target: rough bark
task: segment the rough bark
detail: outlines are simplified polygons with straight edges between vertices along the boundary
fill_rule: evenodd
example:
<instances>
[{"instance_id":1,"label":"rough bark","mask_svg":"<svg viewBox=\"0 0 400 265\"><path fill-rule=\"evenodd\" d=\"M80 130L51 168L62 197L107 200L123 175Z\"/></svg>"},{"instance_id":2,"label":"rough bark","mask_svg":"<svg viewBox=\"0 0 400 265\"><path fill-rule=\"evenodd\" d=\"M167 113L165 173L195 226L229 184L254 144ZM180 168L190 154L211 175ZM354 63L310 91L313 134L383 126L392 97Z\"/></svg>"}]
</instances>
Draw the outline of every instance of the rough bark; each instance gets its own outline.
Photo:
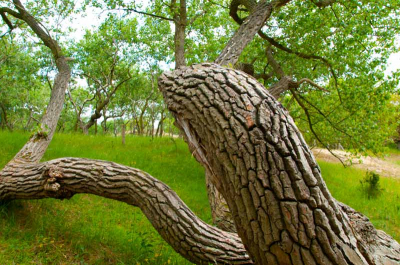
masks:
<instances>
[{"instance_id":1,"label":"rough bark","mask_svg":"<svg viewBox=\"0 0 400 265\"><path fill-rule=\"evenodd\" d=\"M178 126L184 134L189 147L196 158L211 174L213 183L226 200L232 213L238 232L251 258L258 264L398 264L400 260L400 245L382 232L377 232L368 221L357 223L343 207L336 202L329 192L323 180L318 166L311 152L287 111L267 91L264 87L253 78L237 70L227 69L215 64L201 64L165 73L159 78L159 86L162 91L168 107L175 117Z\"/></svg>"},{"instance_id":2,"label":"rough bark","mask_svg":"<svg viewBox=\"0 0 400 265\"><path fill-rule=\"evenodd\" d=\"M233 218L228 205L226 201L220 192L216 188L212 183L211 177L212 179L211 173L206 172L206 181L208 196L209 201L212 215L213 224L222 230L234 233L237 233Z\"/></svg>"},{"instance_id":3,"label":"rough bark","mask_svg":"<svg viewBox=\"0 0 400 265\"><path fill-rule=\"evenodd\" d=\"M111 162L77 158L62 158L38 164L27 164L23 165L15 164L0 172L0 200L29 199L54 198L62 199L67 198L79 193L89 193L121 201L140 208L163 238L180 254L190 261L196 264L252 264L240 239L236 234L225 232L207 224L195 216L179 197L168 186L142 171Z\"/></svg>"},{"instance_id":4,"label":"rough bark","mask_svg":"<svg viewBox=\"0 0 400 265\"><path fill-rule=\"evenodd\" d=\"M265 21L271 16L273 4L268 1L262 1L258 3L254 0L232 0L230 7L230 16L237 16L237 10L240 5L244 5L251 14L240 27L225 47L215 62L221 65L226 65L230 67L236 66L235 68L242 65L237 63L240 55L244 49L254 37L257 32L261 29ZM230 213L226 206L227 204L222 194L219 193L209 178L210 176L206 174L207 188L214 224L225 231L236 232L236 228L234 226L234 222Z\"/></svg>"}]
</instances>

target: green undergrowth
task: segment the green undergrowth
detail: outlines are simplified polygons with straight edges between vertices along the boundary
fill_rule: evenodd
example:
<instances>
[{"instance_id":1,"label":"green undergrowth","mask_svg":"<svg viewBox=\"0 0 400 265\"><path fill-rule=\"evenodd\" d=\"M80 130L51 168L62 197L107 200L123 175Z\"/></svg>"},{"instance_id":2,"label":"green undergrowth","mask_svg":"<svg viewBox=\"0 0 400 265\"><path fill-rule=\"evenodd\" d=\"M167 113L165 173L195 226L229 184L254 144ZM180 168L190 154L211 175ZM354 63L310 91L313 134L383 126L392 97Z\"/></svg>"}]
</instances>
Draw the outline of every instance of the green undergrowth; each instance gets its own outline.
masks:
<instances>
[{"instance_id":1,"label":"green undergrowth","mask_svg":"<svg viewBox=\"0 0 400 265\"><path fill-rule=\"evenodd\" d=\"M368 194L363 191L360 181L364 180L366 172L355 168L345 168L340 165L326 162L318 161L322 171L322 175L332 195L338 200L365 214L377 228L383 230L400 242L400 178L394 178L380 177L379 183L382 190L380 194L377 198L372 198L368 199Z\"/></svg>"},{"instance_id":2,"label":"green undergrowth","mask_svg":"<svg viewBox=\"0 0 400 265\"><path fill-rule=\"evenodd\" d=\"M0 264L191 264L182 258L162 239L139 209L120 202L91 195L76 195L72 199L61 201L50 199L30 201L16 201L0 206ZM197 163L182 140L173 140L169 138L127 137L125 147L121 143L121 139L109 136L87 136L70 134L57 134L54 138L46 153L43 161L61 157L82 157L112 161L143 170L169 185L199 217L207 222L211 220L205 185L204 171ZM0 132L0 169L17 153L29 137L29 134Z\"/></svg>"},{"instance_id":3,"label":"green undergrowth","mask_svg":"<svg viewBox=\"0 0 400 265\"><path fill-rule=\"evenodd\" d=\"M91 195L77 195L69 200L60 201L53 199L5 202L0 205L0 264L190 264L176 253L166 244L139 210L123 203ZM78 134L56 134L42 161L62 157L82 157L112 161L143 170L169 185L199 217L209 223L211 219L205 186L204 171L197 163L182 140L166 138L155 138L127 136L126 145L122 146L119 138L108 136L86 136ZM324 178L334 197L369 216L375 225L400 240L400 182L393 179L381 178L382 193L378 198L369 200L360 190L360 181L365 177L365 172L356 169L342 168L340 165L320 162ZM14 132L0 132L0 169L17 153L29 137L29 134Z\"/></svg>"}]
</instances>

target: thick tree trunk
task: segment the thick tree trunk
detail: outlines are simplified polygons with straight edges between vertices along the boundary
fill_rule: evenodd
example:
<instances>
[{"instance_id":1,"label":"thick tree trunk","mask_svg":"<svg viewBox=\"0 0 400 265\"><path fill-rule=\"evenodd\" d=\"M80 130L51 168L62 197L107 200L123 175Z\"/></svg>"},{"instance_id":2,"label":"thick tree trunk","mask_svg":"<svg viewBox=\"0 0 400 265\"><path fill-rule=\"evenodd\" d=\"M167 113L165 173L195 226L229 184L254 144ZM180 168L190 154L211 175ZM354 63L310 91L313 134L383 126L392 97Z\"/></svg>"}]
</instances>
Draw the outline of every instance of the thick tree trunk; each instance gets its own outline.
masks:
<instances>
[{"instance_id":1,"label":"thick tree trunk","mask_svg":"<svg viewBox=\"0 0 400 265\"><path fill-rule=\"evenodd\" d=\"M321 176L319 168L311 152L287 111L255 79L239 71L224 68L215 64L203 64L182 68L162 75L159 80L159 86L162 91L168 107L173 114L195 157L211 174L211 180L227 201L239 234L252 259L258 264L398 264L400 260L400 245L382 232L377 232L369 222L350 222L354 220L331 196Z\"/></svg>"},{"instance_id":2,"label":"thick tree trunk","mask_svg":"<svg viewBox=\"0 0 400 265\"><path fill-rule=\"evenodd\" d=\"M89 193L112 199L118 200L140 208L163 238L180 254L190 261L196 264L252 264L240 239L236 234L225 232L207 224L195 216L173 191L166 185L142 171L110 162L77 158L63 158L39 164L15 165L0 172L0 200L25 199L58 198L68 198L78 193Z\"/></svg>"},{"instance_id":3,"label":"thick tree trunk","mask_svg":"<svg viewBox=\"0 0 400 265\"><path fill-rule=\"evenodd\" d=\"M264 24L264 23L271 15L273 8L273 4L267 1L262 1L259 3L253 0L233 0L231 3L231 10L236 14L237 7L242 4L249 10L250 14L244 23L242 23L239 29L230 40L215 62L221 65L226 65L232 67L237 64L240 55L244 49L254 37ZM227 204L222 194L220 194L211 181L207 180L210 176L206 175L207 183L207 188L214 224L225 231L235 232L234 223L232 216L226 206Z\"/></svg>"}]
</instances>

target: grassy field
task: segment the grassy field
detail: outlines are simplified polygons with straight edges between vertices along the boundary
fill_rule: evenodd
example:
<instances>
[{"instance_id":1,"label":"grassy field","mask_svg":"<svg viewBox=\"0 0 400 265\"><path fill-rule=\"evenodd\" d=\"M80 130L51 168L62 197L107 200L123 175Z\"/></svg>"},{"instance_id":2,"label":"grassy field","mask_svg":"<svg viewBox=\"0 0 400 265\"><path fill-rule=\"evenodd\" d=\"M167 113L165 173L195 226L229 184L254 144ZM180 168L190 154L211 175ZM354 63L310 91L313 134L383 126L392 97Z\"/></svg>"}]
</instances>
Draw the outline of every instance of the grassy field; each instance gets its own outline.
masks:
<instances>
[{"instance_id":1,"label":"grassy field","mask_svg":"<svg viewBox=\"0 0 400 265\"><path fill-rule=\"evenodd\" d=\"M165 243L138 209L122 203L90 195L76 195L71 200L61 201L51 199L32 201L15 201L0 206L0 264L191 264L179 256ZM89 136L60 134L55 136L43 160L69 156L110 160L141 169L168 184L200 218L210 223L211 217L208 204L203 170L191 155L183 141L166 138L127 137L127 145L121 146L119 138L99 136ZM320 162L320 166L327 184L334 197L369 216L374 224L400 241L400 181L392 179L381 179L383 192L379 198L369 200L360 190L360 180L364 177L365 172L353 169L343 168L339 165ZM16 153L28 138L29 134L0 132L0 169L4 166Z\"/></svg>"}]
</instances>

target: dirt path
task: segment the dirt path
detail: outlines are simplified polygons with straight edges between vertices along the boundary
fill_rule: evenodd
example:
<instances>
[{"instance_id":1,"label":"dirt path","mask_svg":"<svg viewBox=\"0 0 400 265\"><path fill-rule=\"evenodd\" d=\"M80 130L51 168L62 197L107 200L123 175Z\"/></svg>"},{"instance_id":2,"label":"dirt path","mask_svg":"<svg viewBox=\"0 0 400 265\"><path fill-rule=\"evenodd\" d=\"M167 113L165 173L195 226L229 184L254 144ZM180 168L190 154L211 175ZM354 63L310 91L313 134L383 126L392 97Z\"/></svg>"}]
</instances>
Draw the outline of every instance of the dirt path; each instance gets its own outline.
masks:
<instances>
[{"instance_id":1,"label":"dirt path","mask_svg":"<svg viewBox=\"0 0 400 265\"><path fill-rule=\"evenodd\" d=\"M350 164L349 160L353 161L352 162L352 166L360 169L373 171L383 176L387 177L391 177L400 178L400 165L396 164L395 165L395 161L400 161L400 155L392 155L387 158L382 158L366 156L357 157L345 151L339 150L333 150L334 153L344 161L347 161L346 164ZM327 150L318 148L313 148L312 150L316 159L328 162L339 163L341 162Z\"/></svg>"}]
</instances>

